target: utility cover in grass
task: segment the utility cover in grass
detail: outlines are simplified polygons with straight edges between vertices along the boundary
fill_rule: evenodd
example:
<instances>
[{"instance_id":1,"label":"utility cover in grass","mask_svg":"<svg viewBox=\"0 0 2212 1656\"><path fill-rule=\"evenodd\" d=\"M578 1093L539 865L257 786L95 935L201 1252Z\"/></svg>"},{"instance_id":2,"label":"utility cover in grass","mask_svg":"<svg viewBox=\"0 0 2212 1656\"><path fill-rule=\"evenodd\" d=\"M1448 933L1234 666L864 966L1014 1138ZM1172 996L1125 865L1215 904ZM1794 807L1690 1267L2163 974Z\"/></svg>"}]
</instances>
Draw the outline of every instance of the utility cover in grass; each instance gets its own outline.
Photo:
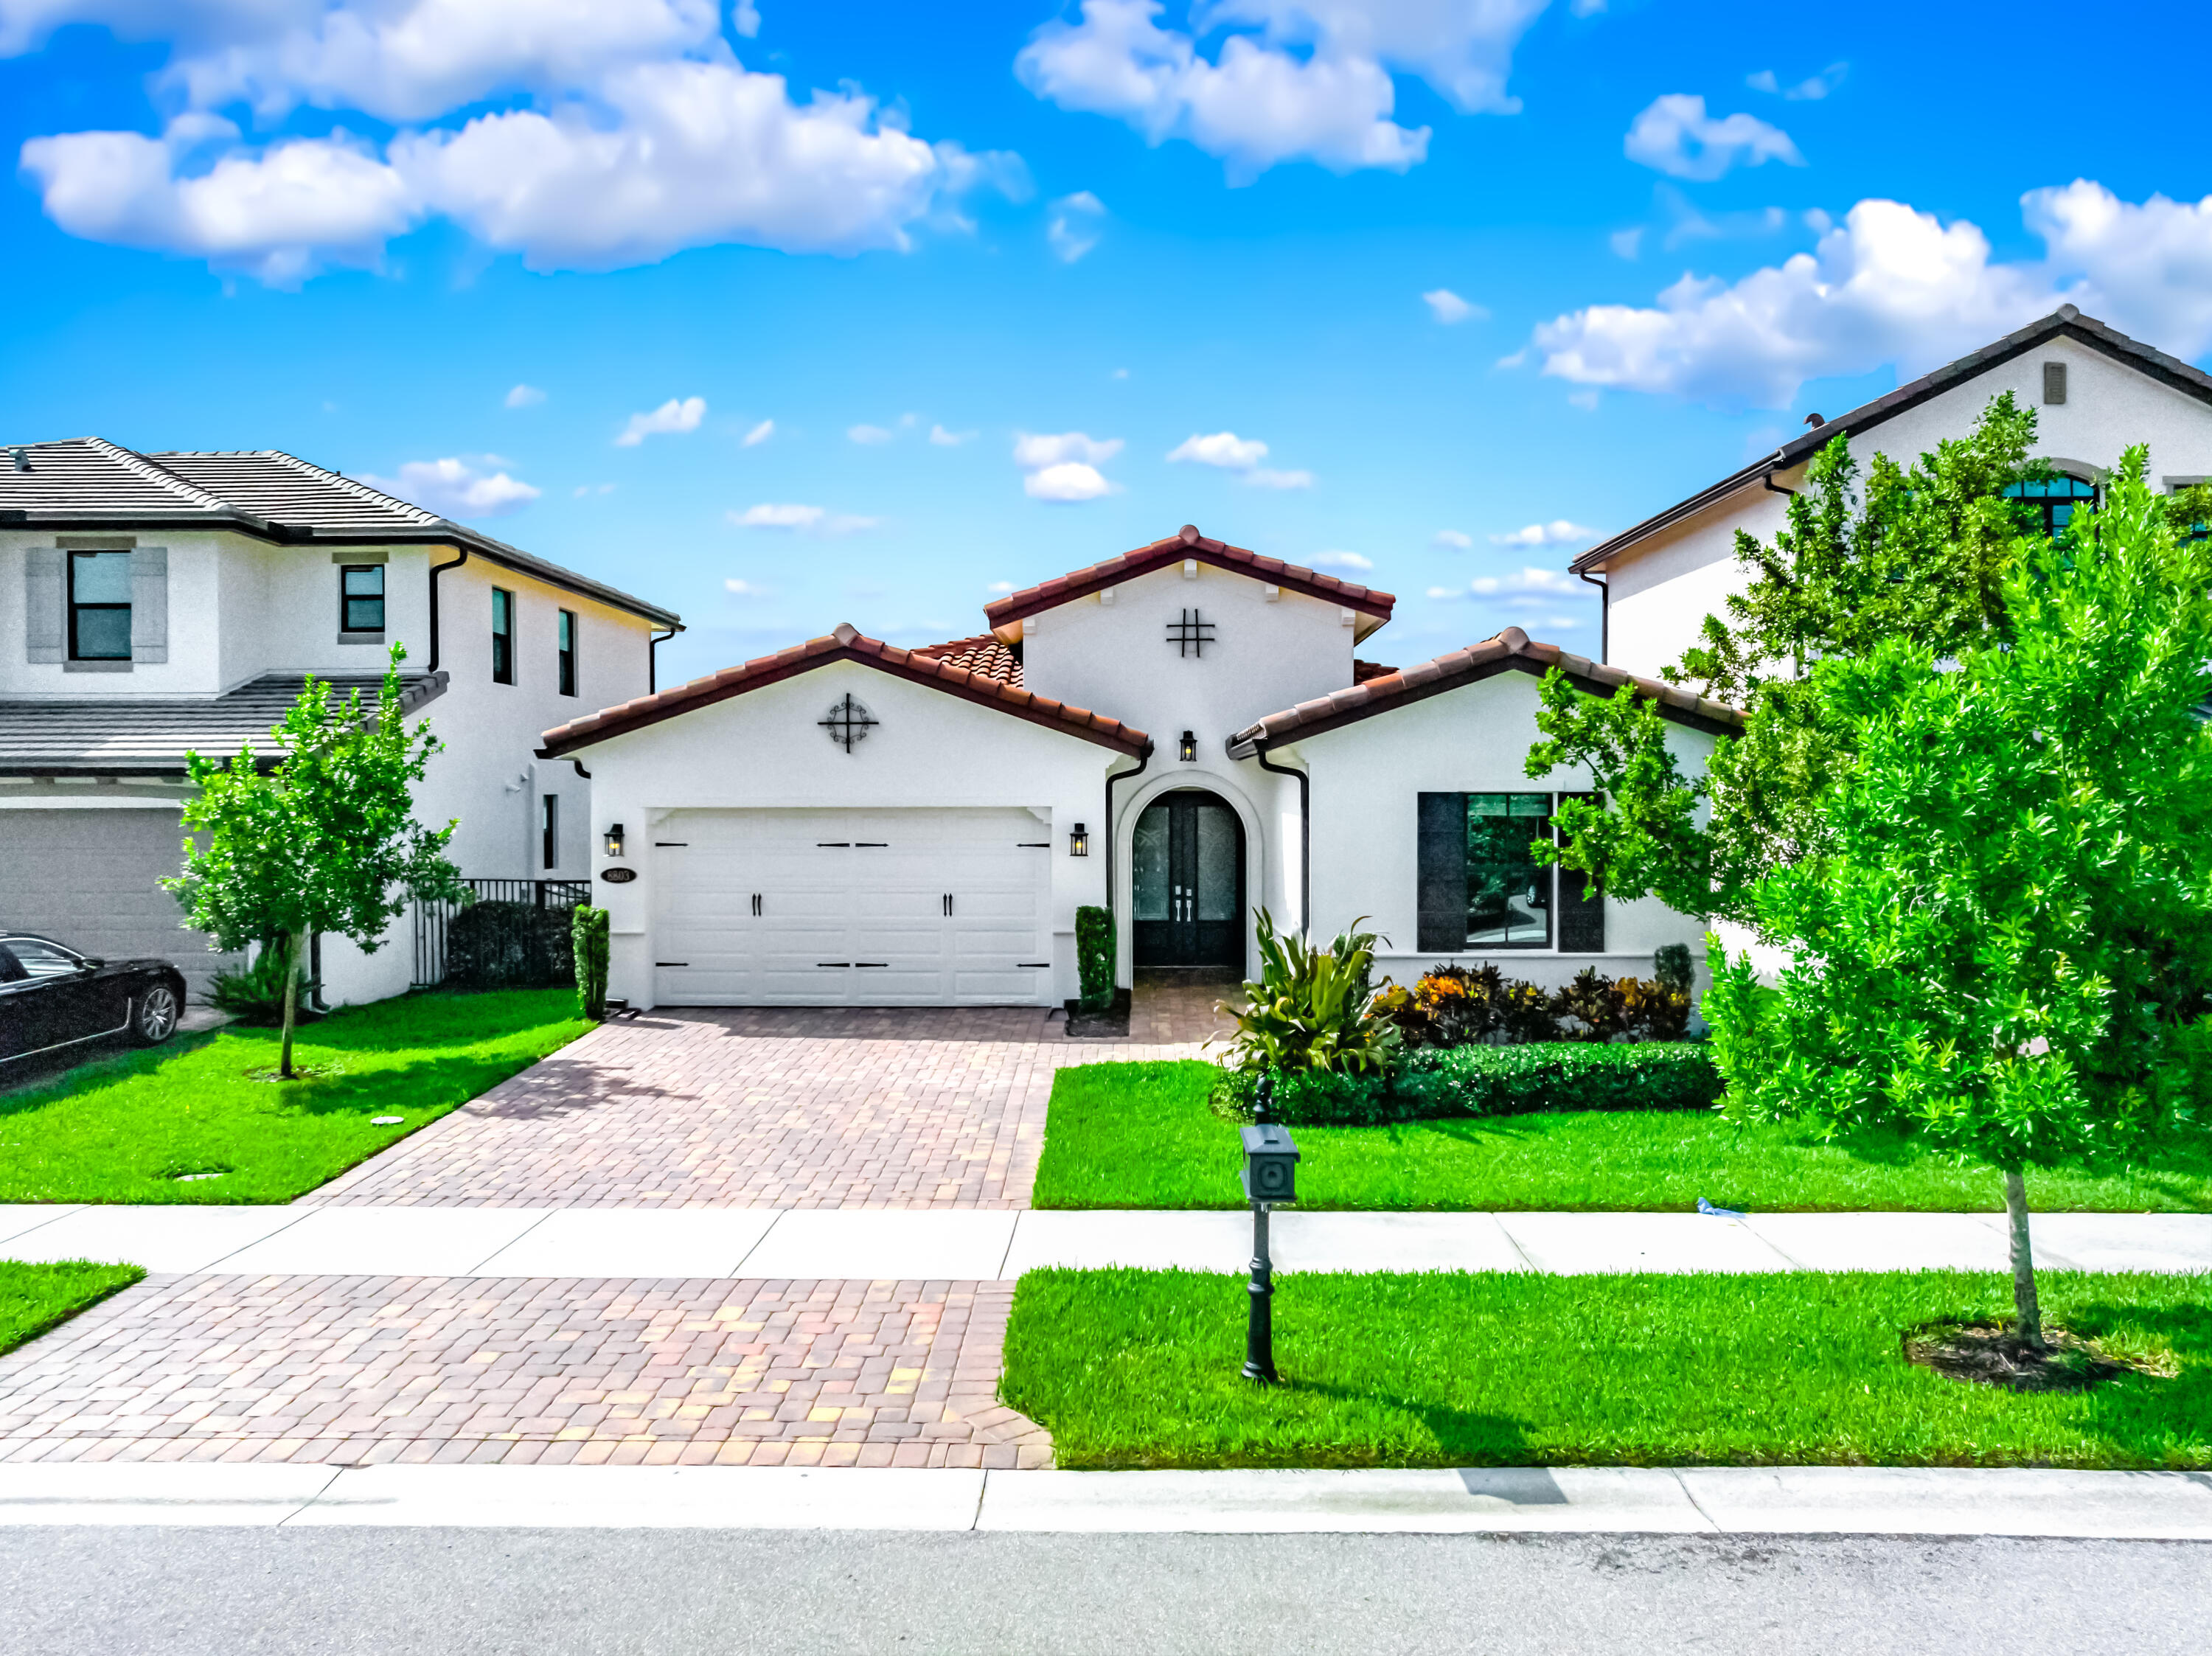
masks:
<instances>
[{"instance_id":1,"label":"utility cover in grass","mask_svg":"<svg viewBox=\"0 0 2212 1656\"><path fill-rule=\"evenodd\" d=\"M1247 1296L1242 1277L1192 1272L1053 1269L1030 1272L1018 1283L1007 1334L1001 1400L1049 1429L1061 1467L1386 1466L1778 1464L2212 1469L2212 1277L2044 1272L2040 1278L2045 1317L2160 1374L2132 1369L2090 1390L2027 1394L1962 1382L1907 1359L1905 1338L1942 1319L1990 1319L2010 1306L2008 1278L1967 1272L1551 1277L1528 1273L1294 1274L1279 1277L1273 1307L1280 1387L1241 1379Z\"/></svg>"}]
</instances>

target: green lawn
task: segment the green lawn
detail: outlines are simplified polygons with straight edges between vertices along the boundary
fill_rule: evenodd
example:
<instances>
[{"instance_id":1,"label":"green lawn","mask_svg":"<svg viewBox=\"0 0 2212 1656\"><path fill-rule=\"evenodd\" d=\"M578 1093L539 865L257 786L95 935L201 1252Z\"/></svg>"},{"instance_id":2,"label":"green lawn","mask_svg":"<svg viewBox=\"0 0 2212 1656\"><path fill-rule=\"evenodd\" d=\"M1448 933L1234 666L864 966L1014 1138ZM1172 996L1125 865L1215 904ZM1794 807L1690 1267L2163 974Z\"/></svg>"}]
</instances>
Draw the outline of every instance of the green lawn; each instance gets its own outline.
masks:
<instances>
[{"instance_id":1,"label":"green lawn","mask_svg":"<svg viewBox=\"0 0 2212 1656\"><path fill-rule=\"evenodd\" d=\"M110 1295L142 1279L146 1273L137 1266L74 1261L50 1264L27 1264L0 1260L0 1355L30 1340Z\"/></svg>"},{"instance_id":2,"label":"green lawn","mask_svg":"<svg viewBox=\"0 0 2212 1656\"><path fill-rule=\"evenodd\" d=\"M276 1031L230 1028L210 1036L88 1064L52 1082L0 1095L0 1201L227 1204L284 1202L316 1187L583 1034L591 1025L575 1016L573 989L415 995L340 1011L302 1028L295 1040L295 1062L319 1073L286 1083L257 1078L274 1070L279 1046ZM400 1115L398 1125L372 1125L372 1117Z\"/></svg>"},{"instance_id":3,"label":"green lawn","mask_svg":"<svg viewBox=\"0 0 2212 1656\"><path fill-rule=\"evenodd\" d=\"M1692 1210L1700 1195L1720 1205L1753 1210L1995 1210L2002 1207L2000 1178L1987 1168L1941 1157L1891 1135L1825 1146L1796 1126L1733 1127L1707 1112L1570 1112L1365 1127L1298 1127L1300 1207L1331 1210ZM1037 1208L1231 1209L1243 1206L1237 1130L1206 1110L1207 1063L1102 1063L1061 1070L1055 1080L1033 1202ZM2087 1166L2030 1173L2030 1198L2037 1210L2212 1210L2212 1135L2202 1135L2133 1164Z\"/></svg>"},{"instance_id":4,"label":"green lawn","mask_svg":"<svg viewBox=\"0 0 2212 1656\"><path fill-rule=\"evenodd\" d=\"M1941 1317L1985 1318L2009 1308L2009 1281L1978 1273L1549 1276L1518 1273L1291 1275L1279 1279L1274 1307L1279 1388L1241 1380L1247 1297L1241 1277L1187 1272L1049 1270L1024 1275L1014 1298L1000 1398L1051 1430L1057 1464L1070 1468L1524 1465L1855 1464L2212 1469L2212 1277L2043 1273L2045 1317L2124 1356L2179 1371L2169 1379L2134 1373L2087 1393L2021 1395L1946 1378L1905 1361L1902 1334Z\"/></svg>"}]
</instances>

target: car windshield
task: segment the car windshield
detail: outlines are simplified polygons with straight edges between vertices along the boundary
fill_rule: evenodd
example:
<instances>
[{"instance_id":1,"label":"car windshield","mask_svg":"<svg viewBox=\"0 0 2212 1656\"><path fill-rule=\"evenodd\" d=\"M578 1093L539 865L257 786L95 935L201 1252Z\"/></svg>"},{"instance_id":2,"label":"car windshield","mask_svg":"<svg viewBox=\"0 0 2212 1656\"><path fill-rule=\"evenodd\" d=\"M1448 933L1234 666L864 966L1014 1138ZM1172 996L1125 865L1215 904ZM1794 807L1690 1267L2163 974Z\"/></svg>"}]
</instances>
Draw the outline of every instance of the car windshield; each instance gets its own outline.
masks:
<instances>
[{"instance_id":1,"label":"car windshield","mask_svg":"<svg viewBox=\"0 0 2212 1656\"><path fill-rule=\"evenodd\" d=\"M34 980L67 975L77 971L82 963L78 957L57 945L34 939L19 937L8 940L3 947L19 962L27 977Z\"/></svg>"}]
</instances>

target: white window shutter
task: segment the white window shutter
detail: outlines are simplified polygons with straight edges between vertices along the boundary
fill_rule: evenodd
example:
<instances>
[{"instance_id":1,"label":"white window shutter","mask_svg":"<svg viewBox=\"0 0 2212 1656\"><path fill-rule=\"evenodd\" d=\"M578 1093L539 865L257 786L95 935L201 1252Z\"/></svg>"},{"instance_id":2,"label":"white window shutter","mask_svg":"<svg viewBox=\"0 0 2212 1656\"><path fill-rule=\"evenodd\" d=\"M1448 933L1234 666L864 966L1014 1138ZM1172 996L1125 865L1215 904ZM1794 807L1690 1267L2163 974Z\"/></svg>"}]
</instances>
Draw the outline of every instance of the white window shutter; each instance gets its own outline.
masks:
<instances>
[{"instance_id":1,"label":"white window shutter","mask_svg":"<svg viewBox=\"0 0 2212 1656\"><path fill-rule=\"evenodd\" d=\"M66 622L65 552L58 547L33 547L26 551L26 578L27 660L33 664L61 664L66 658Z\"/></svg>"},{"instance_id":2,"label":"white window shutter","mask_svg":"<svg viewBox=\"0 0 2212 1656\"><path fill-rule=\"evenodd\" d=\"M167 664L167 551L166 548L136 548L131 555L131 658L134 664Z\"/></svg>"}]
</instances>

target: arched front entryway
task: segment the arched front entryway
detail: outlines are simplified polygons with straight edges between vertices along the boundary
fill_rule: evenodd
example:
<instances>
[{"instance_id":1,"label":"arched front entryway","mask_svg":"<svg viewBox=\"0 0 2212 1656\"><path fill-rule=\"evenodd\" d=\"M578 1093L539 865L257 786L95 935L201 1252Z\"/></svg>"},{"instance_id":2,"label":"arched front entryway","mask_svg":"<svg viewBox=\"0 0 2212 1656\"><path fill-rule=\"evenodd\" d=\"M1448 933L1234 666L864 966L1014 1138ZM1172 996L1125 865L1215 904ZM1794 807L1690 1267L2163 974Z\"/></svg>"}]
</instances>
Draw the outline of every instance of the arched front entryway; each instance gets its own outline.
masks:
<instances>
[{"instance_id":1,"label":"arched front entryway","mask_svg":"<svg viewBox=\"0 0 2212 1656\"><path fill-rule=\"evenodd\" d=\"M1143 810L1133 829L1132 855L1132 949L1136 968L1224 968L1242 974L1244 965L1245 836L1237 811L1217 794L1197 788L1179 788L1156 797Z\"/></svg>"}]
</instances>

